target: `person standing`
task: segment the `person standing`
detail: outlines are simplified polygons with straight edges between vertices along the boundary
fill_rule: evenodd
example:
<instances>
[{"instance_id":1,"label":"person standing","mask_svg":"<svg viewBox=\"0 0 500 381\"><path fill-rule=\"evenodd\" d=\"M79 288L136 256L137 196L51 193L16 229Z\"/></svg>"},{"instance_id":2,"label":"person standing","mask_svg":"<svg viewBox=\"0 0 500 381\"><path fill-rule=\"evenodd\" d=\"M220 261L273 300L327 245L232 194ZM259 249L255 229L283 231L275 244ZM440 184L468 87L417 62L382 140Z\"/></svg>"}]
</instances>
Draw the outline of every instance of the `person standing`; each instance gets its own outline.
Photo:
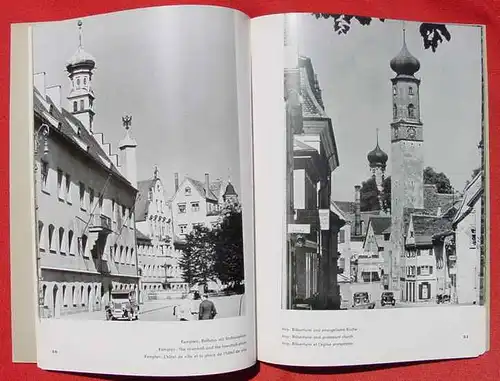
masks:
<instances>
[{"instance_id":1,"label":"person standing","mask_svg":"<svg viewBox=\"0 0 500 381\"><path fill-rule=\"evenodd\" d=\"M217 311L215 306L213 302L209 300L207 294L203 294L202 297L202 302L200 303L199 310L199 320L208 320L213 319L217 315Z\"/></svg>"}]
</instances>

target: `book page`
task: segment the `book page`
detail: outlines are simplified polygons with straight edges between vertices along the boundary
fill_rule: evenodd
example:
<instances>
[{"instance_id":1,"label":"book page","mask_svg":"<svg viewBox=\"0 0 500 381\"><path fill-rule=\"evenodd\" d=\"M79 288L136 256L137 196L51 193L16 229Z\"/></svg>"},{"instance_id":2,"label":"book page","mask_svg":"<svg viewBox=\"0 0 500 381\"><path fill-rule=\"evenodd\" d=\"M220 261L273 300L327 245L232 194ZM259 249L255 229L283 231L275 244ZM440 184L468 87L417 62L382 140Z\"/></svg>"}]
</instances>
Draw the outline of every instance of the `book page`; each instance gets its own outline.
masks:
<instances>
[{"instance_id":1,"label":"book page","mask_svg":"<svg viewBox=\"0 0 500 381\"><path fill-rule=\"evenodd\" d=\"M25 221L26 226L33 224L36 232L37 293L36 297L38 366L42 369L111 374L159 376L196 375L228 372L248 367L256 362L254 301L253 196L250 48L250 26L248 16L230 9L215 7L180 6L143 9L64 21L33 25L33 89L34 174L29 182L35 190L36 221Z\"/></svg>"},{"instance_id":2,"label":"book page","mask_svg":"<svg viewBox=\"0 0 500 381\"><path fill-rule=\"evenodd\" d=\"M336 15L317 16L305 13L267 16L252 20L252 53L254 132L258 359L271 363L300 366L334 366L399 362L479 356L488 349L487 237L486 136L483 43L484 28L477 26L394 21Z\"/></svg>"}]
</instances>

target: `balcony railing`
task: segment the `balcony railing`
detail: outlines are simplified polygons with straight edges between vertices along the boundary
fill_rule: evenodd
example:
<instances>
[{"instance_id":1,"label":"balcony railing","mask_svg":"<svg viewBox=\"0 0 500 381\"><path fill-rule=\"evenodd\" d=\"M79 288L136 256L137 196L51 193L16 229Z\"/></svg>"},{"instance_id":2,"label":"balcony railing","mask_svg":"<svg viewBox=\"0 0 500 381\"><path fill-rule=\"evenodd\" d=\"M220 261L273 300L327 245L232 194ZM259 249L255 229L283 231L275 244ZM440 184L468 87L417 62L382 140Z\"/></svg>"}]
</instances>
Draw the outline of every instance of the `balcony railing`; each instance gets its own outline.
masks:
<instances>
[{"instance_id":1,"label":"balcony railing","mask_svg":"<svg viewBox=\"0 0 500 381\"><path fill-rule=\"evenodd\" d=\"M112 230L112 226L111 219L108 217L102 214L96 214L92 216L91 222L89 230L92 232L105 233L110 233Z\"/></svg>"}]
</instances>

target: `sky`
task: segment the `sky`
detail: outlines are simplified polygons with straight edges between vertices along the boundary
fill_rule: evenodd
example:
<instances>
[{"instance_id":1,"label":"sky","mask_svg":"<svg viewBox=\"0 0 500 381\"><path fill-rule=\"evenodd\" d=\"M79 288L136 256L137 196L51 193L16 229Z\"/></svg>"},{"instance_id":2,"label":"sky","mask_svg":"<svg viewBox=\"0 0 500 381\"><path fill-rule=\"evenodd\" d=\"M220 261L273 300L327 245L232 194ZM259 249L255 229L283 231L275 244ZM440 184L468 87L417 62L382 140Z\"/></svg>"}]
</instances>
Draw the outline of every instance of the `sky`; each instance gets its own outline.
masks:
<instances>
[{"instance_id":1,"label":"sky","mask_svg":"<svg viewBox=\"0 0 500 381\"><path fill-rule=\"evenodd\" d=\"M392 89L390 80L396 74L390 69L389 61L399 53L402 46L402 22L391 20L383 22L374 19L369 27L354 23L347 35L338 35L333 30L333 20L317 19L309 14L300 15L300 31L299 48L300 54L310 57L320 85L326 112L332 120L339 156L340 165L332 174L332 192L335 200L354 200L354 186L371 177L366 155L376 146L376 129L379 129L380 148L389 155L387 174L391 173L390 154L390 123L392 119ZM455 189L462 191L473 170L480 166L480 153L477 146L481 138L481 52L480 27L448 25L451 36L451 40L440 45L435 53L425 49L418 29L419 23L405 22L407 48L421 62L421 68L415 75L421 79L420 97L424 139L424 164L446 174Z\"/></svg>"},{"instance_id":2,"label":"sky","mask_svg":"<svg viewBox=\"0 0 500 381\"><path fill-rule=\"evenodd\" d=\"M160 176L169 196L174 192L174 173L178 171L181 181L186 175L203 181L205 172L209 173L211 180L229 177L238 192L240 188L239 150L234 29L232 12L213 8L175 7L129 11L83 18L83 48L97 60L92 83L95 95L95 131L104 133L105 139L117 153L119 141L126 135L121 121L124 115L132 115L131 135L137 142L138 181L152 178L154 166L158 166ZM62 85L63 107L68 108L66 97L69 93L69 84L65 64L78 49L79 35L76 20L38 24L33 31L34 55L34 72L46 72L46 86Z\"/></svg>"}]
</instances>

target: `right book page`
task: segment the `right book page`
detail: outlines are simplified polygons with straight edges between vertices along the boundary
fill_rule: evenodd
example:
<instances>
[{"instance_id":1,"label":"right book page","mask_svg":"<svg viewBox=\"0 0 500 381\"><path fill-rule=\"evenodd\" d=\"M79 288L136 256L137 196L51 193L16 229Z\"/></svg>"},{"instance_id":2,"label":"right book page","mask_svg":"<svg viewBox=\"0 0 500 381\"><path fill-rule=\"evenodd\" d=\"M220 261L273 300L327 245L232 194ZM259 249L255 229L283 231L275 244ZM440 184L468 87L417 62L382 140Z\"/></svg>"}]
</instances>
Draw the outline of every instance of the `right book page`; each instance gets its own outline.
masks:
<instances>
[{"instance_id":1,"label":"right book page","mask_svg":"<svg viewBox=\"0 0 500 381\"><path fill-rule=\"evenodd\" d=\"M472 25L434 24L363 17L306 13L265 16L252 20L252 48L254 140L258 359L270 363L303 366L335 366L476 357L488 350L488 189L484 27Z\"/></svg>"}]
</instances>

